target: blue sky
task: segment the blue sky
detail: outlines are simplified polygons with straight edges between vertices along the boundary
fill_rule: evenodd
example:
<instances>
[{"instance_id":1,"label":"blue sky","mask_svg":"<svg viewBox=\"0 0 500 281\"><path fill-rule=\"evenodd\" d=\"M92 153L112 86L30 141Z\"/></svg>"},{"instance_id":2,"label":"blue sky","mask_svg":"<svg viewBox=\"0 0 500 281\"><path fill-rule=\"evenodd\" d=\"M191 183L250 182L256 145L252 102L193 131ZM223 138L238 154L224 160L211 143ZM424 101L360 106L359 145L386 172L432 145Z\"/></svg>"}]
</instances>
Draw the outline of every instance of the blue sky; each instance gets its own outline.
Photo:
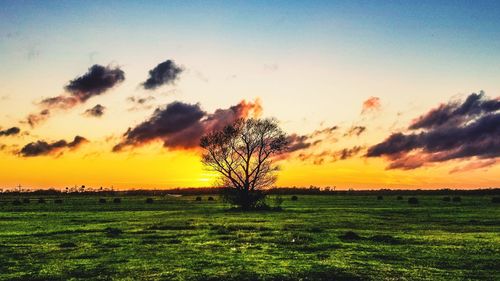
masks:
<instances>
[{"instance_id":1,"label":"blue sky","mask_svg":"<svg viewBox=\"0 0 500 281\"><path fill-rule=\"evenodd\" d=\"M65 139L81 133L95 142L104 142L110 135L119 136L130 127L147 119L153 109L176 100L194 104L199 103L208 112L234 105L244 99L250 101L260 99L265 117L277 117L287 131L306 134L318 128L335 125L347 127L357 124L371 123L365 139L345 140L350 145L367 146L382 140L391 132L405 129L410 121L440 104L483 90L491 97L496 97L500 91L500 1L0 1L0 111L0 127L16 125L30 113L35 112L41 99L62 94L68 81L83 74L94 64L118 66L125 71L125 82L108 94L93 98L90 103L56 116L42 126L30 129L30 137L23 137L24 143L38 138ZM176 84L151 93L139 88L151 68L167 59L173 59L186 70ZM371 97L380 97L383 113L372 120L359 116L362 102ZM108 107L108 114L98 121L82 118L81 112L98 102ZM127 97L152 96L156 99L149 110L131 111ZM412 181L442 181L422 172L413 176Z\"/></svg>"}]
</instances>

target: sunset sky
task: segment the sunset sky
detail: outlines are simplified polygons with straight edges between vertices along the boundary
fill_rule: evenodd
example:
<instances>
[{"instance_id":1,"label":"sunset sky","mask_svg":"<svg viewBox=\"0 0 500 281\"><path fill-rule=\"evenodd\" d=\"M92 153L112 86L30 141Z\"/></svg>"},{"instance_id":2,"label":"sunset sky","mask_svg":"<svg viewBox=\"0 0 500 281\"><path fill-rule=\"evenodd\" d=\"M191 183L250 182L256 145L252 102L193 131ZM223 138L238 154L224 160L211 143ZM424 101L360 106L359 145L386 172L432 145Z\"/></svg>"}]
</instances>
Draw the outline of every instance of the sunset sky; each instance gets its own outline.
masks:
<instances>
[{"instance_id":1,"label":"sunset sky","mask_svg":"<svg viewBox=\"0 0 500 281\"><path fill-rule=\"evenodd\" d=\"M200 162L199 135L239 117L275 117L289 135L294 147L280 161L279 186L335 186L339 189L407 188L411 189L500 187L500 1L426 1L394 3L388 1L0 1L0 187L62 188L82 184L92 187L139 188L199 187L213 185L215 175L203 168Z\"/></svg>"}]
</instances>

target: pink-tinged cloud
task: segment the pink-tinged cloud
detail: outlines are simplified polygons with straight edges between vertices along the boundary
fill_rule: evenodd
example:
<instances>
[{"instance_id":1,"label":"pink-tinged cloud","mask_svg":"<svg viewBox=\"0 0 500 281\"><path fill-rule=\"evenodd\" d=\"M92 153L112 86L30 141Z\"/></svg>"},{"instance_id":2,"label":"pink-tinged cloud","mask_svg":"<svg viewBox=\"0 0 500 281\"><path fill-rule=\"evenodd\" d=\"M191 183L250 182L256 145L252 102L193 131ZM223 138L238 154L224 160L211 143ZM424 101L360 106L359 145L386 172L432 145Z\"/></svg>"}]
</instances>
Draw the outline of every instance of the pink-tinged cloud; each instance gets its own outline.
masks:
<instances>
[{"instance_id":1,"label":"pink-tinged cloud","mask_svg":"<svg viewBox=\"0 0 500 281\"><path fill-rule=\"evenodd\" d=\"M366 157L387 157L390 162L388 169L413 169L439 162L443 162L455 159L495 159L500 156L500 98L491 99L487 98L482 91L480 94L471 94L462 102L454 101L444 104L413 120L409 127L409 133L393 133L384 141L369 148Z\"/></svg>"},{"instance_id":2,"label":"pink-tinged cloud","mask_svg":"<svg viewBox=\"0 0 500 281\"><path fill-rule=\"evenodd\" d=\"M450 174L469 171L474 170L486 168L496 165L498 163L498 159L488 159L490 160L477 161L466 164L462 166L458 166L449 171Z\"/></svg>"},{"instance_id":3,"label":"pink-tinged cloud","mask_svg":"<svg viewBox=\"0 0 500 281\"><path fill-rule=\"evenodd\" d=\"M65 87L66 93L58 96L43 99L43 100L37 104L41 107L41 111L38 113L33 113L28 116L26 122L33 127L46 120L51 116L51 111L64 110L68 110L80 104L84 103L91 98L102 94L119 84L125 80L125 73L118 67L113 68L109 66L105 67L97 64L89 68L88 72L83 75L72 80Z\"/></svg>"},{"instance_id":4,"label":"pink-tinged cloud","mask_svg":"<svg viewBox=\"0 0 500 281\"><path fill-rule=\"evenodd\" d=\"M374 97L372 96L363 102L361 114L366 114L372 112L376 112L380 110L381 108L381 102L379 97Z\"/></svg>"},{"instance_id":5,"label":"pink-tinged cloud","mask_svg":"<svg viewBox=\"0 0 500 281\"><path fill-rule=\"evenodd\" d=\"M208 113L201 109L200 104L189 104L177 101L169 104L164 107L157 108L149 119L130 129L124 134L121 142L113 147L113 151L117 152L122 150L127 147L134 148L155 141L162 141L164 146L173 149L190 149L197 148L201 137L205 134L215 130L219 130L241 118L245 119L251 117L259 117L262 111L262 107L259 100L252 102L243 101L226 109L218 109L212 113Z\"/></svg>"}]
</instances>

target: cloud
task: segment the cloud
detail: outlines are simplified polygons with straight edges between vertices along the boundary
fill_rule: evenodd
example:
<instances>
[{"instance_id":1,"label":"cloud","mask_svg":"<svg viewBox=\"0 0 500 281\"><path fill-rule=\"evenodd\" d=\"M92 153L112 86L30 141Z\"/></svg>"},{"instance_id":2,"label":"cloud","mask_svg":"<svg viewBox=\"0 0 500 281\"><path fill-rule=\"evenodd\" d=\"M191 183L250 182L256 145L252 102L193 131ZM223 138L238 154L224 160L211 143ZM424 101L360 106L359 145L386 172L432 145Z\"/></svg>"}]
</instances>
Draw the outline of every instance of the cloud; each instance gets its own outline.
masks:
<instances>
[{"instance_id":1,"label":"cloud","mask_svg":"<svg viewBox=\"0 0 500 281\"><path fill-rule=\"evenodd\" d=\"M43 99L38 105L43 109L38 113L33 113L28 116L26 122L33 127L49 118L51 110L68 110L80 104L84 103L93 96L101 95L118 84L125 80L124 72L118 67L113 68L109 66L105 67L97 64L90 67L87 73L70 81L65 87L67 93L57 96Z\"/></svg>"},{"instance_id":2,"label":"cloud","mask_svg":"<svg viewBox=\"0 0 500 281\"><path fill-rule=\"evenodd\" d=\"M127 110L132 111L144 109L148 109L152 108L152 104L148 104L156 98L152 96L144 97L137 97L131 96L127 98L127 101L134 104L134 105Z\"/></svg>"},{"instance_id":3,"label":"cloud","mask_svg":"<svg viewBox=\"0 0 500 281\"><path fill-rule=\"evenodd\" d=\"M297 158L302 161L312 161L316 165L324 164L326 162L330 163L342 160L346 160L356 156L365 148L361 146L355 146L350 148L345 148L338 150L334 151L330 150L325 150L321 152L317 153L300 153Z\"/></svg>"},{"instance_id":4,"label":"cloud","mask_svg":"<svg viewBox=\"0 0 500 281\"><path fill-rule=\"evenodd\" d=\"M64 140L60 140L55 142L49 143L40 140L35 142L30 143L24 146L19 152L20 155L24 157L33 157L46 155L53 154L62 150L66 148L71 149L76 149L80 146L88 141L84 138L80 136L76 136L72 141L68 143L68 142Z\"/></svg>"},{"instance_id":5,"label":"cloud","mask_svg":"<svg viewBox=\"0 0 500 281\"><path fill-rule=\"evenodd\" d=\"M305 135L302 135L293 134L289 135L287 140L288 142L288 147L286 152L288 152L288 153L308 148L313 144L311 141L309 136Z\"/></svg>"},{"instance_id":6,"label":"cloud","mask_svg":"<svg viewBox=\"0 0 500 281\"><path fill-rule=\"evenodd\" d=\"M487 168L492 166L496 164L498 161L497 159L489 159L487 160L477 161L466 164L465 165L456 167L449 171L450 175L451 174L459 172L464 172L478 169Z\"/></svg>"},{"instance_id":7,"label":"cloud","mask_svg":"<svg viewBox=\"0 0 500 281\"><path fill-rule=\"evenodd\" d=\"M27 123L32 127L34 127L39 124L46 120L50 117L50 112L48 109L44 109L38 113L29 114L26 120L26 124Z\"/></svg>"},{"instance_id":8,"label":"cloud","mask_svg":"<svg viewBox=\"0 0 500 281\"><path fill-rule=\"evenodd\" d=\"M353 126L343 135L346 136L359 136L364 132L366 131L366 127L362 126Z\"/></svg>"},{"instance_id":9,"label":"cloud","mask_svg":"<svg viewBox=\"0 0 500 281\"><path fill-rule=\"evenodd\" d=\"M431 110L427 113L412 121L406 134L401 132L392 134L384 141L369 148L366 157L386 157L391 161L387 169L413 169L439 162L443 162L456 159L469 159L473 158L486 159L492 159L500 156L500 111L500 99L489 99L482 92L478 95L474 93L470 95L462 102L453 101Z\"/></svg>"},{"instance_id":10,"label":"cloud","mask_svg":"<svg viewBox=\"0 0 500 281\"><path fill-rule=\"evenodd\" d=\"M105 114L104 113L106 109L107 108L99 104L98 104L93 107L86 110L85 111L83 114L90 117L100 117Z\"/></svg>"},{"instance_id":11,"label":"cloud","mask_svg":"<svg viewBox=\"0 0 500 281\"><path fill-rule=\"evenodd\" d=\"M363 102L361 114L367 114L367 113L379 111L381 107L380 98L378 97L374 97L372 96Z\"/></svg>"},{"instance_id":12,"label":"cloud","mask_svg":"<svg viewBox=\"0 0 500 281\"><path fill-rule=\"evenodd\" d=\"M418 129L430 129L442 126L449 126L453 125L457 126L473 120L477 117L487 113L491 113L500 110L500 98L492 99L486 98L484 92L481 90L479 94L473 93L467 97L463 103L459 101L452 101L446 104L442 104L438 108L430 110L428 113L421 116L412 121L409 129L413 130Z\"/></svg>"},{"instance_id":13,"label":"cloud","mask_svg":"<svg viewBox=\"0 0 500 281\"><path fill-rule=\"evenodd\" d=\"M322 135L331 135L338 131L339 127L335 125L324 129L315 130L315 131L309 136L314 137Z\"/></svg>"},{"instance_id":14,"label":"cloud","mask_svg":"<svg viewBox=\"0 0 500 281\"><path fill-rule=\"evenodd\" d=\"M177 80L179 75L183 72L183 69L175 64L174 60L167 60L155 66L156 67L149 71L149 78L144 82L142 84L143 88L149 90L153 90L163 85L173 84Z\"/></svg>"},{"instance_id":15,"label":"cloud","mask_svg":"<svg viewBox=\"0 0 500 281\"><path fill-rule=\"evenodd\" d=\"M125 80L125 74L119 67L113 68L109 66L106 67L96 64L89 68L88 72L83 75L72 80L65 86L65 90L82 103L94 96L100 95Z\"/></svg>"},{"instance_id":16,"label":"cloud","mask_svg":"<svg viewBox=\"0 0 500 281\"><path fill-rule=\"evenodd\" d=\"M208 113L201 109L200 104L189 104L177 101L169 104L161 108L157 108L149 119L132 128L125 133L121 142L113 147L113 151L117 152L122 150L126 147L137 147L155 141L162 141L164 147L176 149L189 149L198 147L200 138L205 134L214 130L219 130L240 118L257 117L261 114L262 108L258 99L254 103L250 102L242 101L236 105L226 109L218 109L212 113Z\"/></svg>"},{"instance_id":17,"label":"cloud","mask_svg":"<svg viewBox=\"0 0 500 281\"><path fill-rule=\"evenodd\" d=\"M360 151L364 148L360 146L355 146L351 148L345 148L336 152L335 155L335 159L341 160L345 160L354 156L360 153Z\"/></svg>"},{"instance_id":18,"label":"cloud","mask_svg":"<svg viewBox=\"0 0 500 281\"><path fill-rule=\"evenodd\" d=\"M4 130L0 130L0 136L7 136L16 135L20 133L20 129L17 127L11 127L11 128Z\"/></svg>"}]
</instances>

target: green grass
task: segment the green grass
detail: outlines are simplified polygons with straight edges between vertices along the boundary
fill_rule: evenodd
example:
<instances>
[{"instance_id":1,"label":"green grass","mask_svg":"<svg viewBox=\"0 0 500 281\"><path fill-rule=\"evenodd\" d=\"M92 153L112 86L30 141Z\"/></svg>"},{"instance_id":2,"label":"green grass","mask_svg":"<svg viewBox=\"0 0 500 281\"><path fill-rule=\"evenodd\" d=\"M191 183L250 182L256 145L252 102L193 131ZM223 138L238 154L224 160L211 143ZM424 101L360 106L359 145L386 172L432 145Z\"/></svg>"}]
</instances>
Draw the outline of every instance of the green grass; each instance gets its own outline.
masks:
<instances>
[{"instance_id":1,"label":"green grass","mask_svg":"<svg viewBox=\"0 0 500 281\"><path fill-rule=\"evenodd\" d=\"M440 196L418 196L420 204L413 206L393 196L384 196L383 200L377 200L376 196L299 196L299 201L291 201L289 196L284 196L283 211L238 212L230 210L217 199L210 203L205 195L202 202L196 202L194 197L154 197L154 204L145 204L146 197L135 196L123 197L120 204L113 203L113 197L107 197L106 204L98 203L100 197L74 195L65 197L62 204L54 204L52 197L44 197L48 202L40 205L33 196L29 204L13 205L14 196L0 195L0 280L334 280L500 280L500 205L491 203L491 197L462 196L462 203L443 202ZM360 236L349 240L348 230Z\"/></svg>"}]
</instances>

